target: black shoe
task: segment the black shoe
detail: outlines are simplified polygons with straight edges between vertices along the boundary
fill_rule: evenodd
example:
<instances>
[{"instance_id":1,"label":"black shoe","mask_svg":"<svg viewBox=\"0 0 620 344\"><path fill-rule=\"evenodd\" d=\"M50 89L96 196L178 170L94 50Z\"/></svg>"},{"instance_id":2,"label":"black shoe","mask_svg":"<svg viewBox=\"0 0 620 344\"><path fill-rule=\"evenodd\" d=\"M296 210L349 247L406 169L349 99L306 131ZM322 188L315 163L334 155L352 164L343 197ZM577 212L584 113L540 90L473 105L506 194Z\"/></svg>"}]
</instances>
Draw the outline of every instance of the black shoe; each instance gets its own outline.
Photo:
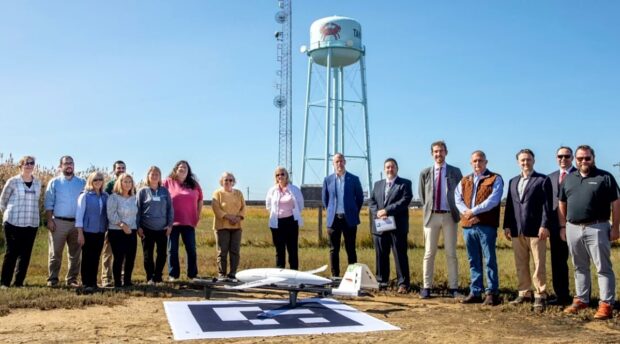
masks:
<instances>
[{"instance_id":1,"label":"black shoe","mask_svg":"<svg viewBox=\"0 0 620 344\"><path fill-rule=\"evenodd\" d=\"M388 286L388 283L379 283L379 289L380 291L384 291L387 290Z\"/></svg>"},{"instance_id":2,"label":"black shoe","mask_svg":"<svg viewBox=\"0 0 620 344\"><path fill-rule=\"evenodd\" d=\"M429 288L424 288L420 290L420 299L430 299L431 297L431 289Z\"/></svg>"},{"instance_id":3,"label":"black shoe","mask_svg":"<svg viewBox=\"0 0 620 344\"><path fill-rule=\"evenodd\" d=\"M573 299L569 296L565 297L557 297L557 296L553 298L547 300L547 304L549 305L558 306L566 306L572 304Z\"/></svg>"},{"instance_id":4,"label":"black shoe","mask_svg":"<svg viewBox=\"0 0 620 344\"><path fill-rule=\"evenodd\" d=\"M480 295L470 294L469 295L461 300L461 303L466 304L482 303L483 301Z\"/></svg>"}]
</instances>

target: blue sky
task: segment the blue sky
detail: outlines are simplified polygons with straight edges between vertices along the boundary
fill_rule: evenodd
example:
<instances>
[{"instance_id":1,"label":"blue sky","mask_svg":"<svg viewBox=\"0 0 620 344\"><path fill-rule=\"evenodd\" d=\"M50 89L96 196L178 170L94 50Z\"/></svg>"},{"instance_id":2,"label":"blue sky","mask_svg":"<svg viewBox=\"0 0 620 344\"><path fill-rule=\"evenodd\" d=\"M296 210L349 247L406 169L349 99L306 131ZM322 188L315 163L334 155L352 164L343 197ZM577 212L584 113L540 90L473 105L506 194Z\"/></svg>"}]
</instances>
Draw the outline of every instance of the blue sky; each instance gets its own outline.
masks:
<instances>
[{"instance_id":1,"label":"blue sky","mask_svg":"<svg viewBox=\"0 0 620 344\"><path fill-rule=\"evenodd\" d=\"M216 187L221 171L233 171L244 194L249 186L251 199L261 199L273 180L278 148L278 111L272 104L277 65L274 32L280 27L273 21L278 1L16 1L0 0L0 153L17 155L34 154L43 166L55 166L60 155L72 154L79 170L92 165L109 167L114 160L125 159L129 170L141 178L150 164L159 165L166 174L178 159L188 159L208 196ZM444 138L449 148L448 162L470 173L469 154L476 149L486 150L490 168L507 179L519 173L514 154L526 146L536 152L536 170L547 173L555 169L555 148L560 145L591 144L596 150L598 166L618 175L620 124L620 1L330 1L293 1L293 153L294 175L300 176L307 57L297 49L309 41L309 26L314 20L331 15L351 16L361 23L366 54L373 175L377 179L387 156L398 159L401 176L417 181L421 169L431 164L429 143ZM362 169L351 172L365 175Z\"/></svg>"}]
</instances>

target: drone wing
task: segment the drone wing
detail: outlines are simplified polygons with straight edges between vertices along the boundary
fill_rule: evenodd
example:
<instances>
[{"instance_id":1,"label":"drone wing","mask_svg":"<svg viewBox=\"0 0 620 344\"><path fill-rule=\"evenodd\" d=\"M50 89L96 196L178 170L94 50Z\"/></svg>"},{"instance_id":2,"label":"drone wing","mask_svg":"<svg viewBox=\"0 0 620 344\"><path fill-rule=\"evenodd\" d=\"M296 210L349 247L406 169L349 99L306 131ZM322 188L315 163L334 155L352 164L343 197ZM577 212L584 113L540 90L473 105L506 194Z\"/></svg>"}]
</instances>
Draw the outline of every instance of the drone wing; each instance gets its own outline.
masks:
<instances>
[{"instance_id":1,"label":"drone wing","mask_svg":"<svg viewBox=\"0 0 620 344\"><path fill-rule=\"evenodd\" d=\"M321 267L313 270L307 271L305 272L309 273L314 274L328 270L327 269L328 265L325 265Z\"/></svg>"},{"instance_id":2,"label":"drone wing","mask_svg":"<svg viewBox=\"0 0 620 344\"><path fill-rule=\"evenodd\" d=\"M286 280L285 278L277 277L269 277L267 278L250 282L239 285L233 286L225 286L225 288L230 289L243 289L254 288L262 286L267 285L278 283Z\"/></svg>"}]
</instances>

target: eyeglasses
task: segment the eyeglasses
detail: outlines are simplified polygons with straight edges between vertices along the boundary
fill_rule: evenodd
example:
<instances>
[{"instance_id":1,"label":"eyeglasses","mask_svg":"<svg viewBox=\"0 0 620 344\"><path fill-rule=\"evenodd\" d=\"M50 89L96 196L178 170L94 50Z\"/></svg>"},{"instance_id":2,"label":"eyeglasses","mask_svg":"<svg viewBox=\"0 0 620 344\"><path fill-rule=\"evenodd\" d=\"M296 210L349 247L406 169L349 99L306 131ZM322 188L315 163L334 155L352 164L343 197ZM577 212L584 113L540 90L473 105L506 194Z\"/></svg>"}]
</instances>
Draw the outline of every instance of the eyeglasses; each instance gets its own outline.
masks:
<instances>
[{"instance_id":1,"label":"eyeglasses","mask_svg":"<svg viewBox=\"0 0 620 344\"><path fill-rule=\"evenodd\" d=\"M234 180L232 179L224 179L225 182L234 182Z\"/></svg>"},{"instance_id":2,"label":"eyeglasses","mask_svg":"<svg viewBox=\"0 0 620 344\"><path fill-rule=\"evenodd\" d=\"M284 173L279 173L275 175L276 177L285 176L287 175Z\"/></svg>"},{"instance_id":3,"label":"eyeglasses","mask_svg":"<svg viewBox=\"0 0 620 344\"><path fill-rule=\"evenodd\" d=\"M74 164L74 162L70 161L72 162L63 162L62 165L69 166L73 166Z\"/></svg>"},{"instance_id":4,"label":"eyeglasses","mask_svg":"<svg viewBox=\"0 0 620 344\"><path fill-rule=\"evenodd\" d=\"M97 179L93 179L93 182L99 182L104 180L100 178L95 178Z\"/></svg>"},{"instance_id":5,"label":"eyeglasses","mask_svg":"<svg viewBox=\"0 0 620 344\"><path fill-rule=\"evenodd\" d=\"M569 159L573 156L569 154L559 154L558 153L557 158L561 160L562 159Z\"/></svg>"},{"instance_id":6,"label":"eyeglasses","mask_svg":"<svg viewBox=\"0 0 620 344\"><path fill-rule=\"evenodd\" d=\"M34 166L35 164L35 162L33 161L27 161L23 164L26 166Z\"/></svg>"},{"instance_id":7,"label":"eyeglasses","mask_svg":"<svg viewBox=\"0 0 620 344\"><path fill-rule=\"evenodd\" d=\"M580 162L583 161L591 161L592 159L592 157L590 156L586 156L584 157L576 157L576 160Z\"/></svg>"}]
</instances>

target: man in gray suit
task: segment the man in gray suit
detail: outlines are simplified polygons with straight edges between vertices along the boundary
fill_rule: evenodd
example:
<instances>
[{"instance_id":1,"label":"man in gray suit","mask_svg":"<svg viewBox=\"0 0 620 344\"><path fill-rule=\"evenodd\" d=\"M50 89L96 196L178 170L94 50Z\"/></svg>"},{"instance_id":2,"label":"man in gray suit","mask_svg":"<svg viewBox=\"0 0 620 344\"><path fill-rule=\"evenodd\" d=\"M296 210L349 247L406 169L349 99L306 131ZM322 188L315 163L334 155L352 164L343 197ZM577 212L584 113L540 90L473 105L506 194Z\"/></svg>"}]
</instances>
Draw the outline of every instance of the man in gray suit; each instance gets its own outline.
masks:
<instances>
[{"instance_id":1,"label":"man in gray suit","mask_svg":"<svg viewBox=\"0 0 620 344\"><path fill-rule=\"evenodd\" d=\"M554 299L549 300L548 304L557 305L568 305L572 303L572 298L569 291L569 270L568 266L569 250L566 242L560 238L560 231L558 217L551 217L550 232L550 247L553 289L556 295ZM558 198L560 185L567 176L577 170L573 165L573 151L570 147L562 146L556 152L559 169L548 175L552 183L553 197L553 212L557 214L558 208Z\"/></svg>"},{"instance_id":2,"label":"man in gray suit","mask_svg":"<svg viewBox=\"0 0 620 344\"><path fill-rule=\"evenodd\" d=\"M462 178L462 174L459 168L449 165L445 161L448 151L444 141L438 141L431 144L431 155L435 161L434 165L425 169L420 173L419 188L419 195L423 204L424 214L423 220L425 251L423 263L423 288L420 293L422 299L430 298L433 279L434 265L440 231L443 231L445 253L448 267L448 281L449 293L454 297L462 296L458 293L458 264L456 252L457 232L457 225L460 219L459 211L455 204L454 190Z\"/></svg>"}]
</instances>

